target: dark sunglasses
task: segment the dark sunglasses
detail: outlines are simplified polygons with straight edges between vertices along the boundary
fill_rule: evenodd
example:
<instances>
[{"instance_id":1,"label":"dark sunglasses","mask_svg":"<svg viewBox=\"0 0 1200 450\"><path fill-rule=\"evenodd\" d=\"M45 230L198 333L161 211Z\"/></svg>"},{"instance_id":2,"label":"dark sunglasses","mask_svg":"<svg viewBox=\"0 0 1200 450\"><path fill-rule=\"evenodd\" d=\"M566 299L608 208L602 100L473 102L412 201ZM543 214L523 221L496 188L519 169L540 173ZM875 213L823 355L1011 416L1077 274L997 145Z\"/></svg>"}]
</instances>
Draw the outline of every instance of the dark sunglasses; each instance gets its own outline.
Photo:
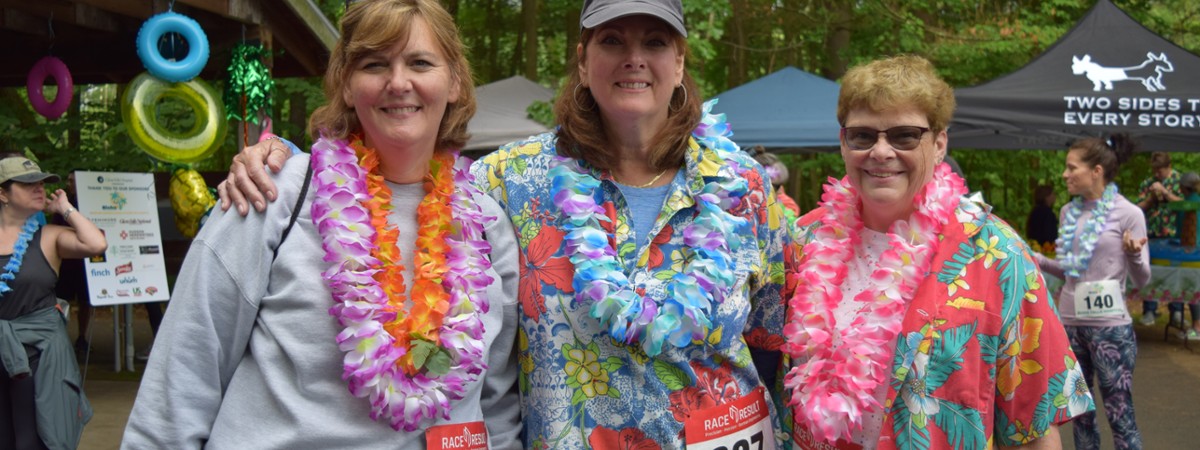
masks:
<instances>
[{"instance_id":1,"label":"dark sunglasses","mask_svg":"<svg viewBox=\"0 0 1200 450\"><path fill-rule=\"evenodd\" d=\"M912 150L918 147L924 134L930 131L930 128L914 126L898 126L883 130L879 130L868 127L845 127L841 128L842 139L850 150L867 150L873 147L876 143L880 134L885 134L888 143L897 150L905 151Z\"/></svg>"}]
</instances>

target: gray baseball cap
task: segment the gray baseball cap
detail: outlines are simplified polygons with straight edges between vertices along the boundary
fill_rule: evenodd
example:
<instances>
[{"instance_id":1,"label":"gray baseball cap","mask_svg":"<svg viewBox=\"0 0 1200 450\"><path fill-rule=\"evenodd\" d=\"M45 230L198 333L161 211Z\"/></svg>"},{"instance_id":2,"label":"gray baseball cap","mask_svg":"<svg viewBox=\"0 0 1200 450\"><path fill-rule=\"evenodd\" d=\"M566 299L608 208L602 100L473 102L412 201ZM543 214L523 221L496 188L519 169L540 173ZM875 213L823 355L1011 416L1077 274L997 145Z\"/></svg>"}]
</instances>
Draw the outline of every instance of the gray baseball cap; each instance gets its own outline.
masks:
<instances>
[{"instance_id":1,"label":"gray baseball cap","mask_svg":"<svg viewBox=\"0 0 1200 450\"><path fill-rule=\"evenodd\" d=\"M687 31L685 27L681 0L586 0L580 19L581 28L594 28L607 22L624 16L644 14L655 17L665 22L683 36L687 37Z\"/></svg>"},{"instance_id":2,"label":"gray baseball cap","mask_svg":"<svg viewBox=\"0 0 1200 450\"><path fill-rule=\"evenodd\" d=\"M60 176L50 173L44 173L36 163L24 157L14 156L0 160L0 183L12 180L24 183L34 183L39 181L48 180L51 182L60 182Z\"/></svg>"}]
</instances>

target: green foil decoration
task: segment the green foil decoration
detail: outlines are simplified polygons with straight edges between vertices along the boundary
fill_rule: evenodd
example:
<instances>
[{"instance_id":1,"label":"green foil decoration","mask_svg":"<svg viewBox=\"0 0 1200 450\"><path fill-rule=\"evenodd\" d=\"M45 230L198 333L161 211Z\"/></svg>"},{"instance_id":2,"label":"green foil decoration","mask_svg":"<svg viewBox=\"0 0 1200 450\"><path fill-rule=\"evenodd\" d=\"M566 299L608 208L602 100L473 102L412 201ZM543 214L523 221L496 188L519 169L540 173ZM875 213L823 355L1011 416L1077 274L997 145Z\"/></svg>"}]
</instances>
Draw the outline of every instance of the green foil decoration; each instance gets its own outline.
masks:
<instances>
[{"instance_id":1,"label":"green foil decoration","mask_svg":"<svg viewBox=\"0 0 1200 450\"><path fill-rule=\"evenodd\" d=\"M223 97L226 108L226 118L258 124L261 111L268 116L272 106L271 93L274 87L274 83L266 66L262 61L267 52L262 45L252 45L243 43L233 47L231 60L228 70L229 77Z\"/></svg>"}]
</instances>

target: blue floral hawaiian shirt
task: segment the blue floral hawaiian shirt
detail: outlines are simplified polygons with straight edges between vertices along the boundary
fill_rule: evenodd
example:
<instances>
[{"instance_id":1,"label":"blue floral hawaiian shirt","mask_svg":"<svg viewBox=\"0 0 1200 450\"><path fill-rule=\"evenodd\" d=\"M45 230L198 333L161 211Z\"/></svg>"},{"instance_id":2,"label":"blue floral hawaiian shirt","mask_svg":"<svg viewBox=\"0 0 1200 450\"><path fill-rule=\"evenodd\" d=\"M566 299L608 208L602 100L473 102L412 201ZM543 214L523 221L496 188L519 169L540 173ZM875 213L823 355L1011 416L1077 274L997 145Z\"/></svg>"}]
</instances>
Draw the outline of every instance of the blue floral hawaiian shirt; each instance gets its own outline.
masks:
<instances>
[{"instance_id":1,"label":"blue floral hawaiian shirt","mask_svg":"<svg viewBox=\"0 0 1200 450\"><path fill-rule=\"evenodd\" d=\"M685 158L685 176L676 180L651 231L652 241L636 252L625 200L609 174L587 168L601 182L602 198L599 203L611 220L604 224L632 286L660 301L666 296L666 283L684 266L691 251L683 242L683 230L697 216L693 197L711 177L738 177L732 166L752 168L743 173L750 190L732 213L749 221L750 226L733 256L737 282L717 310L707 337L682 348L666 345L661 354L651 358L637 346L615 341L575 298L573 284L574 267L564 251L563 215L554 204L550 170L555 162L555 134L548 133L506 146L476 162L471 169L482 190L496 199L514 223L521 252L519 359L521 370L520 385L526 448L581 449L675 449L684 447L684 424L693 412L744 397L764 385L751 357L751 349L777 351L780 346L785 307L781 296L784 286L784 252L792 244L764 170L746 154L707 147L691 138ZM768 396L767 404L777 438L783 438L772 403Z\"/></svg>"}]
</instances>

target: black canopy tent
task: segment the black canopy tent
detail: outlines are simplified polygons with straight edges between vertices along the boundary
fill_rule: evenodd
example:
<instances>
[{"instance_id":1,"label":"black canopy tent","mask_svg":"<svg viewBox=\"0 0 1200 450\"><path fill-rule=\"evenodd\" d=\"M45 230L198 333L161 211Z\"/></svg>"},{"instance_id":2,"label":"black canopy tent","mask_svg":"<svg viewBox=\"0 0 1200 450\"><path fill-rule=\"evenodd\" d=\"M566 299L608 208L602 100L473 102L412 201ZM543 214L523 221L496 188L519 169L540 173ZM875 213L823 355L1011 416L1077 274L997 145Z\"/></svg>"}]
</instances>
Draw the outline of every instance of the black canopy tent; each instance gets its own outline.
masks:
<instances>
[{"instance_id":1,"label":"black canopy tent","mask_svg":"<svg viewBox=\"0 0 1200 450\"><path fill-rule=\"evenodd\" d=\"M1009 149L1063 149L1080 136L1100 136L1120 130L1132 134L1145 150L1179 152L1200 150L1200 57L1166 40L1144 27L1107 0L1099 0L1083 19L1066 35L1028 65L1010 74L978 86L956 90L957 110L951 123L949 144L953 148Z\"/></svg>"}]
</instances>

